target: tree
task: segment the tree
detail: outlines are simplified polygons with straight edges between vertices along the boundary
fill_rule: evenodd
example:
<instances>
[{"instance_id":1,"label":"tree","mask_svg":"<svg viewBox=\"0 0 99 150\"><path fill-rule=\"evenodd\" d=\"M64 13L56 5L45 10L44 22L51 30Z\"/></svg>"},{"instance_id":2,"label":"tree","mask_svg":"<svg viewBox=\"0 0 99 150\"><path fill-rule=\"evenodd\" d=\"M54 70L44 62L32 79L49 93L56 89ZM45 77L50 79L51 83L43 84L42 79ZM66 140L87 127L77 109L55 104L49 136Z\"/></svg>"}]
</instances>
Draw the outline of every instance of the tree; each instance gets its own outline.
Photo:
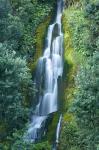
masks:
<instances>
[{"instance_id":1,"label":"tree","mask_svg":"<svg viewBox=\"0 0 99 150\"><path fill-rule=\"evenodd\" d=\"M88 27L90 31L90 35L89 42L87 45L87 49L88 49L91 55L92 55L93 52L97 51L97 49L96 42L99 37L99 1L97 0L94 1L92 0L87 1L89 2L85 1L84 11L85 17L89 22Z\"/></svg>"},{"instance_id":2,"label":"tree","mask_svg":"<svg viewBox=\"0 0 99 150\"><path fill-rule=\"evenodd\" d=\"M99 52L95 52L93 56L93 57L90 58L87 65L82 67L81 68L79 71L76 79L77 91L75 95L75 99L72 108L72 110L75 114L78 125L80 128L82 132L83 139L85 142L87 146L86 149L91 150L96 150L96 146L99 140L98 132L99 130L99 100L99 79Z\"/></svg>"},{"instance_id":3,"label":"tree","mask_svg":"<svg viewBox=\"0 0 99 150\"><path fill-rule=\"evenodd\" d=\"M28 113L28 108L25 108L23 102L24 95L23 95L22 91L22 87L27 87L31 82L31 76L29 72L29 70L26 65L26 61L25 60L15 56L15 51L9 50L6 45L0 43L0 115L0 124L4 126L5 125L7 129L7 133L5 134L8 134L13 131L13 129L22 127L23 125L24 120L26 120ZM10 132L9 130L10 128Z\"/></svg>"},{"instance_id":4,"label":"tree","mask_svg":"<svg viewBox=\"0 0 99 150\"><path fill-rule=\"evenodd\" d=\"M7 17L9 13L11 13L12 10L9 0L0 0L0 19L5 18Z\"/></svg>"}]
</instances>

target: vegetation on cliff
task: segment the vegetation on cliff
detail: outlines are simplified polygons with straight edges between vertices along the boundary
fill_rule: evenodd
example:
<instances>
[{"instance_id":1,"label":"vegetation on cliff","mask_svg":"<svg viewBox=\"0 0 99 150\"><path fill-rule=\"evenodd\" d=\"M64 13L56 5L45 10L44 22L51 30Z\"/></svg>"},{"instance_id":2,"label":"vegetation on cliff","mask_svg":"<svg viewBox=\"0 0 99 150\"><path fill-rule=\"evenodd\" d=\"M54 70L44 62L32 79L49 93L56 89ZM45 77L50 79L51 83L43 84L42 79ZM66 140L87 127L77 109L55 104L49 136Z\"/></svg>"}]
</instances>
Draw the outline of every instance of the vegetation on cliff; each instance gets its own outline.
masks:
<instances>
[{"instance_id":1,"label":"vegetation on cliff","mask_svg":"<svg viewBox=\"0 0 99 150\"><path fill-rule=\"evenodd\" d=\"M87 0L89 1L76 1L70 6L66 7L63 18L64 35L65 51L65 62L70 66L68 67L72 69L68 71L67 78L68 82L69 82L65 91L66 98L65 96L64 98L66 102L66 113L64 113L63 125L61 134L60 139L60 150L94 150L98 150L99 146L99 139L98 135L99 125L99 112L98 108L99 102L98 103L99 95L99 88L98 84L99 78L99 45L98 47L99 39L99 25L98 27L99 19L99 3L97 0L93 1L91 0ZM73 70L75 70L76 74L74 73L72 74ZM71 84L71 89L70 87Z\"/></svg>"}]
</instances>

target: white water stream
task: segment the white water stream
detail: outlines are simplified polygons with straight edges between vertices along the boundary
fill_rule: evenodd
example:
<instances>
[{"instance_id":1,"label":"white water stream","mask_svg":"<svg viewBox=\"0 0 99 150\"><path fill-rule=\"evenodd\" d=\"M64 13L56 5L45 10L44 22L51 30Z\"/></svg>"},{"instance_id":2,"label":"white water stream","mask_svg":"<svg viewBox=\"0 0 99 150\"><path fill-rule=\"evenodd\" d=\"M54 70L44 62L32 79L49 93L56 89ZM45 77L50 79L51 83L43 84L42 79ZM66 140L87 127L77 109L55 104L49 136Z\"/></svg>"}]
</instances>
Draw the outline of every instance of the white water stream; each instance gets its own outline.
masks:
<instances>
[{"instance_id":1,"label":"white water stream","mask_svg":"<svg viewBox=\"0 0 99 150\"><path fill-rule=\"evenodd\" d=\"M38 92L40 93L38 97L39 97L39 101L37 105L33 117L32 115L32 120L30 124L27 132L25 136L25 140L34 142L39 139L41 135L41 131L48 116L50 114L54 112L58 111L58 77L61 76L62 76L63 70L63 35L61 27L62 8L62 0L58 0L57 3L57 13L56 18L53 24L49 25L48 32L46 39L47 45L44 51L43 56L39 58L37 68L37 75L36 82L38 85L40 91L43 82L43 94L42 92ZM61 118L60 119L57 128L56 139L58 142L60 126Z\"/></svg>"}]
</instances>

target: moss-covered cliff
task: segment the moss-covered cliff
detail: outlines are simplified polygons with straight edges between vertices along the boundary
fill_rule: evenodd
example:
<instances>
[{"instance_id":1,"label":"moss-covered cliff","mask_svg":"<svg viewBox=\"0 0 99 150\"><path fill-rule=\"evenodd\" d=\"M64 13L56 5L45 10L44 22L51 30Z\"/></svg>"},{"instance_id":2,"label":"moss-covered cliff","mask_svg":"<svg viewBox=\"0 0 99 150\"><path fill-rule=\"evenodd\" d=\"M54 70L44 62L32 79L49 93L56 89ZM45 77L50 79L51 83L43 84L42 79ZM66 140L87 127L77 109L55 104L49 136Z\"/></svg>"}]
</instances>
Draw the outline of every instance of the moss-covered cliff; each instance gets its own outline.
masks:
<instances>
[{"instance_id":1,"label":"moss-covered cliff","mask_svg":"<svg viewBox=\"0 0 99 150\"><path fill-rule=\"evenodd\" d=\"M64 39L64 71L63 75L64 87L64 93L63 100L65 101L64 104L63 118L62 127L60 138L59 150L69 150L73 149L73 150L77 149L76 145L75 141L76 143L75 136L76 138L77 125L75 119L75 115L69 111L70 108L73 102L74 96L74 92L76 91L75 78L77 74L77 72L80 66L85 60L85 59L82 53L78 51L75 50L74 35L75 37L76 31L76 27L81 23L80 21L84 19L82 13L81 8L81 3L78 1L68 1L64 2L67 3L64 5L67 5L65 9L64 10L62 21L63 25ZM78 40L82 40L82 38ZM79 5L80 7L78 7Z\"/></svg>"},{"instance_id":2,"label":"moss-covered cliff","mask_svg":"<svg viewBox=\"0 0 99 150\"><path fill-rule=\"evenodd\" d=\"M99 54L97 40L98 42L98 36L97 36L99 32L98 20L99 8L98 10L99 3L97 0L93 1L92 0L86 1L87 0L82 1L78 0L80 1L65 1L65 8L63 16L64 43L64 94L65 108L60 139L59 150L97 150L99 146L96 133L98 129L98 127L97 119L95 123L95 117L97 118L98 112L96 106L98 103L97 99L98 100L96 95L99 93L99 89L97 87L97 68L99 67L96 62L99 62Z\"/></svg>"}]
</instances>

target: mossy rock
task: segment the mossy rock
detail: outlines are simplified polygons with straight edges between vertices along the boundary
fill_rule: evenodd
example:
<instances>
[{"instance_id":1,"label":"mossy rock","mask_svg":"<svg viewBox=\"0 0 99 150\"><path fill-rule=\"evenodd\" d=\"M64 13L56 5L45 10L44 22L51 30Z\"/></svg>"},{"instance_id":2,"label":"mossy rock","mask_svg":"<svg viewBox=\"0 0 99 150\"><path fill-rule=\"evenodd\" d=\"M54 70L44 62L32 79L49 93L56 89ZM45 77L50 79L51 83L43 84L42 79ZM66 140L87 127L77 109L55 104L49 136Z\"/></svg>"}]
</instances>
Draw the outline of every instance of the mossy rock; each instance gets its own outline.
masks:
<instances>
[{"instance_id":1,"label":"mossy rock","mask_svg":"<svg viewBox=\"0 0 99 150\"><path fill-rule=\"evenodd\" d=\"M57 125L59 118L59 114L60 113L56 112L52 114L52 119L50 123L50 125L48 125L48 130L47 134L45 138L47 138L47 139L50 143L54 143L52 142L54 141L56 137L55 138L56 134L56 131Z\"/></svg>"},{"instance_id":2,"label":"mossy rock","mask_svg":"<svg viewBox=\"0 0 99 150\"><path fill-rule=\"evenodd\" d=\"M59 27L57 23L56 23L53 30L53 34L52 37L54 38L58 36L59 36L58 31L59 31Z\"/></svg>"},{"instance_id":3,"label":"mossy rock","mask_svg":"<svg viewBox=\"0 0 99 150\"><path fill-rule=\"evenodd\" d=\"M36 51L34 56L32 60L31 59L31 63L30 61L28 65L32 73L34 72L37 64L37 62L40 56L41 58L44 46L45 34L46 36L48 26L51 20L51 15L47 17L45 21L44 19L44 23L43 21L38 27L35 33L35 37L36 41L35 43Z\"/></svg>"}]
</instances>

